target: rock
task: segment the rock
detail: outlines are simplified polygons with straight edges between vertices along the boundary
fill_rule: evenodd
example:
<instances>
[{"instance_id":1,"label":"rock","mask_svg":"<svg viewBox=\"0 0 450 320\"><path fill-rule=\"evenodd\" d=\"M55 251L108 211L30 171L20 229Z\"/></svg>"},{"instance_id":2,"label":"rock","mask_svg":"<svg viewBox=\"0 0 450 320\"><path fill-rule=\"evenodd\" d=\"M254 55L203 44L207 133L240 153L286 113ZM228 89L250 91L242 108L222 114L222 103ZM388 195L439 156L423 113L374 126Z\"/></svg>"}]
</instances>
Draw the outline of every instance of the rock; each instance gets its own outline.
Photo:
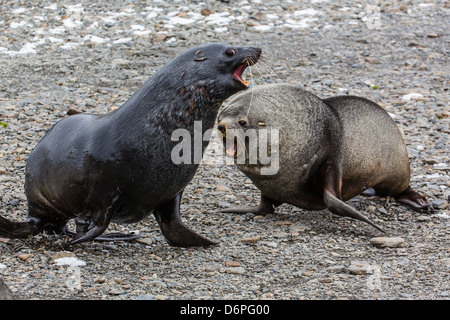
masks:
<instances>
[{"instance_id":1,"label":"rock","mask_svg":"<svg viewBox=\"0 0 450 320\"><path fill-rule=\"evenodd\" d=\"M228 189L230 188L224 185L218 185L217 188L218 191L229 192L232 190Z\"/></svg>"},{"instance_id":2,"label":"rock","mask_svg":"<svg viewBox=\"0 0 450 320\"><path fill-rule=\"evenodd\" d=\"M433 207L433 208L438 209L446 209L448 206L448 201L443 199L435 199L437 200L432 200L431 203Z\"/></svg>"},{"instance_id":3,"label":"rock","mask_svg":"<svg viewBox=\"0 0 450 320\"><path fill-rule=\"evenodd\" d=\"M362 261L351 261L348 270L350 274L361 275L370 274L373 272L372 267L368 262Z\"/></svg>"},{"instance_id":4,"label":"rock","mask_svg":"<svg viewBox=\"0 0 450 320\"><path fill-rule=\"evenodd\" d=\"M330 273L344 273L346 271L346 267L342 265L335 265L337 266L333 266L326 268L326 271Z\"/></svg>"},{"instance_id":5,"label":"rock","mask_svg":"<svg viewBox=\"0 0 450 320\"><path fill-rule=\"evenodd\" d=\"M374 64L379 64L381 63L379 59L373 58L368 58L370 57L364 59L364 60L369 63Z\"/></svg>"},{"instance_id":6,"label":"rock","mask_svg":"<svg viewBox=\"0 0 450 320\"><path fill-rule=\"evenodd\" d=\"M257 243L260 239L260 237L258 236L254 236L256 237L243 238L239 240L240 242L248 244L253 244Z\"/></svg>"},{"instance_id":7,"label":"rock","mask_svg":"<svg viewBox=\"0 0 450 320\"><path fill-rule=\"evenodd\" d=\"M129 65L129 61L121 58L118 58L113 60L110 62L114 65L122 66Z\"/></svg>"},{"instance_id":8,"label":"rock","mask_svg":"<svg viewBox=\"0 0 450 320\"><path fill-rule=\"evenodd\" d=\"M247 271L242 267L235 267L231 268L227 268L225 269L225 273L236 274L243 274Z\"/></svg>"},{"instance_id":9,"label":"rock","mask_svg":"<svg viewBox=\"0 0 450 320\"><path fill-rule=\"evenodd\" d=\"M154 40L156 42L161 42L166 40L167 36L166 34L160 33L161 34L157 34Z\"/></svg>"},{"instance_id":10,"label":"rock","mask_svg":"<svg viewBox=\"0 0 450 320\"><path fill-rule=\"evenodd\" d=\"M21 260L26 261L27 261L34 255L32 254L19 254L18 256Z\"/></svg>"},{"instance_id":11,"label":"rock","mask_svg":"<svg viewBox=\"0 0 450 320\"><path fill-rule=\"evenodd\" d=\"M207 8L203 8L201 11L201 14L204 16L208 16L212 14L213 12L213 11Z\"/></svg>"},{"instance_id":12,"label":"rock","mask_svg":"<svg viewBox=\"0 0 450 320\"><path fill-rule=\"evenodd\" d=\"M427 216L425 216L421 215L423 216L418 216L417 219L417 221L422 222L427 222L431 221L431 217Z\"/></svg>"},{"instance_id":13,"label":"rock","mask_svg":"<svg viewBox=\"0 0 450 320\"><path fill-rule=\"evenodd\" d=\"M208 272L215 272L219 270L220 269L220 265L218 264L210 264L205 267L205 271Z\"/></svg>"},{"instance_id":14,"label":"rock","mask_svg":"<svg viewBox=\"0 0 450 320\"><path fill-rule=\"evenodd\" d=\"M123 290L118 288L115 288L109 291L110 296L111 295L120 295L124 293L124 291Z\"/></svg>"},{"instance_id":15,"label":"rock","mask_svg":"<svg viewBox=\"0 0 450 320\"><path fill-rule=\"evenodd\" d=\"M239 267L240 265L240 263L236 261L226 261L225 264L226 266L231 267Z\"/></svg>"},{"instance_id":16,"label":"rock","mask_svg":"<svg viewBox=\"0 0 450 320\"><path fill-rule=\"evenodd\" d=\"M75 253L68 251L61 251L56 253L50 258L53 260L55 260L68 257L72 258L76 258L76 257Z\"/></svg>"},{"instance_id":17,"label":"rock","mask_svg":"<svg viewBox=\"0 0 450 320\"><path fill-rule=\"evenodd\" d=\"M155 295L151 294L143 294L145 295L141 295L136 298L138 300L157 300L157 297Z\"/></svg>"},{"instance_id":18,"label":"rock","mask_svg":"<svg viewBox=\"0 0 450 320\"><path fill-rule=\"evenodd\" d=\"M145 237L141 238L137 238L136 241L137 242L147 245L151 245L153 244L153 240L152 238L148 238Z\"/></svg>"},{"instance_id":19,"label":"rock","mask_svg":"<svg viewBox=\"0 0 450 320\"><path fill-rule=\"evenodd\" d=\"M289 226L289 230L292 232L303 232L311 229L312 228L306 225L297 223Z\"/></svg>"},{"instance_id":20,"label":"rock","mask_svg":"<svg viewBox=\"0 0 450 320\"><path fill-rule=\"evenodd\" d=\"M403 245L405 241L403 238L399 237L375 237L371 239L370 238L370 243L375 246L382 247L382 248L386 247L395 248Z\"/></svg>"}]
</instances>

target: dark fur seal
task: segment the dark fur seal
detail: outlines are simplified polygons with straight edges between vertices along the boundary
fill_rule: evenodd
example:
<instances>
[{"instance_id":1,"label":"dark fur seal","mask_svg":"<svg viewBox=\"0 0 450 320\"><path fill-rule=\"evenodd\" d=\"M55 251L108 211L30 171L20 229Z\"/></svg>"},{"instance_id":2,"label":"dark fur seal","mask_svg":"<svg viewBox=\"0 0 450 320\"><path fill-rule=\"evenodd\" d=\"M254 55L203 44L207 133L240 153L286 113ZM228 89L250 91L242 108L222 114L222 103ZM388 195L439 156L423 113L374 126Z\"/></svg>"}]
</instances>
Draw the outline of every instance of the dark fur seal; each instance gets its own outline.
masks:
<instances>
[{"instance_id":1,"label":"dark fur seal","mask_svg":"<svg viewBox=\"0 0 450 320\"><path fill-rule=\"evenodd\" d=\"M361 214L344 202L354 197L369 188L373 188L377 194L393 196L398 202L411 206L416 209L431 208L430 202L409 187L410 169L407 151L401 134L395 123L384 109L367 99L351 96L341 96L322 100L316 96L297 87L283 84L260 86L235 96L220 113L218 128L223 133L225 144L227 131L231 129L279 129L279 171L273 175L261 175L261 169L268 166L260 163L250 165L246 153L246 163L236 165L243 173L247 175L261 192L261 203L258 207L226 209L221 212L266 214L274 212L274 207L286 203L310 210L319 210L328 208L332 213L361 220L381 229ZM235 156L239 149L235 147Z\"/></svg>"},{"instance_id":2,"label":"dark fur seal","mask_svg":"<svg viewBox=\"0 0 450 320\"><path fill-rule=\"evenodd\" d=\"M247 82L242 79L242 74L247 66L254 64L260 58L261 48L238 47L221 44L208 44L190 49L176 57L151 77L126 103L116 110L103 115L87 114L76 114L64 119L51 128L29 156L26 167L25 188L28 204L28 220L24 222L13 222L0 217L0 237L24 237L45 230L58 233L67 232L66 222L73 217L76 222L76 232L71 242L73 244L96 239L111 239L118 235L102 235L110 222L131 223L139 221L153 212L164 236L170 245L177 246L209 245L214 243L189 229L181 221L179 209L182 193L195 174L198 164L174 164L171 159L171 151L178 142L170 140L173 130L182 128L194 133L194 121L202 121L203 132L214 126L218 110L224 100L241 90L247 89Z\"/></svg>"}]
</instances>

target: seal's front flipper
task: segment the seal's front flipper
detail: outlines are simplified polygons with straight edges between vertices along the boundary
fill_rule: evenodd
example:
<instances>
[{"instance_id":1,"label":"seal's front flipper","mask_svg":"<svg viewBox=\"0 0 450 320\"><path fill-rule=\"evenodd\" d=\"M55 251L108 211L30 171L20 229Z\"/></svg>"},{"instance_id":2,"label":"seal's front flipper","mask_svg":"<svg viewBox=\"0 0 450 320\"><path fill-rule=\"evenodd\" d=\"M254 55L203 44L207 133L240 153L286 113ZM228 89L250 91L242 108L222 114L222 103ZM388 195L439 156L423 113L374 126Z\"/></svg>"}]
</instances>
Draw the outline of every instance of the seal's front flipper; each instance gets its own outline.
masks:
<instances>
[{"instance_id":1,"label":"seal's front flipper","mask_svg":"<svg viewBox=\"0 0 450 320\"><path fill-rule=\"evenodd\" d=\"M180 208L181 192L172 199L156 208L153 213L161 229L161 231L168 243L172 246L182 247L215 245L216 243L196 233L190 229L181 221L180 212Z\"/></svg>"},{"instance_id":2,"label":"seal's front flipper","mask_svg":"<svg viewBox=\"0 0 450 320\"><path fill-rule=\"evenodd\" d=\"M426 198L415 191L409 186L406 190L394 197L397 202L404 204L408 206L409 206L415 210L420 210L424 209L430 211L435 211L431 204Z\"/></svg>"},{"instance_id":3,"label":"seal's front flipper","mask_svg":"<svg viewBox=\"0 0 450 320\"><path fill-rule=\"evenodd\" d=\"M325 188L324 193L324 201L328 209L333 213L337 215L344 216L363 221L371 225L384 233L385 231L367 218L338 198L331 192Z\"/></svg>"},{"instance_id":4,"label":"seal's front flipper","mask_svg":"<svg viewBox=\"0 0 450 320\"><path fill-rule=\"evenodd\" d=\"M256 215L265 215L272 214L275 212L275 208L281 204L280 202L273 200L265 195L261 194L261 201L259 205L257 206L251 207L229 208L223 209L218 211L218 212L225 213L236 213L241 214L252 213Z\"/></svg>"},{"instance_id":5,"label":"seal's front flipper","mask_svg":"<svg viewBox=\"0 0 450 320\"><path fill-rule=\"evenodd\" d=\"M107 228L112 218L117 211L121 205L120 196L117 192L111 199L111 204L107 208L103 208L95 215L91 218L94 224L95 225L86 230L86 228L88 221L88 216L86 215L80 216L78 220L76 221L77 225L77 232L75 236L71 241L70 244L77 244L82 242L91 241L100 236Z\"/></svg>"}]
</instances>

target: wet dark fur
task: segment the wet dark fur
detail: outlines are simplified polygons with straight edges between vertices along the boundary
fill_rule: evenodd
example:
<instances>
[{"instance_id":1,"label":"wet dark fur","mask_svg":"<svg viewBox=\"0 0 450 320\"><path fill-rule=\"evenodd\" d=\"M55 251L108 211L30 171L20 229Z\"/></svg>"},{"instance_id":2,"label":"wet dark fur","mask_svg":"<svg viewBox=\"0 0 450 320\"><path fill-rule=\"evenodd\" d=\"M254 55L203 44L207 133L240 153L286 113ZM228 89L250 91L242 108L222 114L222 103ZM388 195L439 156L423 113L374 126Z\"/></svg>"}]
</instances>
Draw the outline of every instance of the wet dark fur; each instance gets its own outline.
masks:
<instances>
[{"instance_id":1,"label":"wet dark fur","mask_svg":"<svg viewBox=\"0 0 450 320\"><path fill-rule=\"evenodd\" d=\"M257 48L236 47L220 44L208 44L191 49L179 55L155 73L121 108L103 115L91 114L77 114L64 119L56 124L38 144L27 160L25 186L29 211L28 222L13 222L0 217L0 237L24 237L46 229L55 232L64 232L67 220L76 218L77 230L73 243L91 240L103 233L109 222L130 223L139 221L153 212L161 226L164 235L170 244L183 246L209 244L208 240L197 235L184 226L179 217L179 200L183 191L195 174L198 164L175 165L171 159L171 150L180 141L170 141L173 130L181 128L189 130L193 135L194 121L202 121L203 132L213 126L219 107L225 99L246 87L231 76L237 67L250 59L254 62L258 60L261 50ZM231 47L237 53L232 57L225 53ZM205 141L203 149L208 145Z\"/></svg>"}]
</instances>

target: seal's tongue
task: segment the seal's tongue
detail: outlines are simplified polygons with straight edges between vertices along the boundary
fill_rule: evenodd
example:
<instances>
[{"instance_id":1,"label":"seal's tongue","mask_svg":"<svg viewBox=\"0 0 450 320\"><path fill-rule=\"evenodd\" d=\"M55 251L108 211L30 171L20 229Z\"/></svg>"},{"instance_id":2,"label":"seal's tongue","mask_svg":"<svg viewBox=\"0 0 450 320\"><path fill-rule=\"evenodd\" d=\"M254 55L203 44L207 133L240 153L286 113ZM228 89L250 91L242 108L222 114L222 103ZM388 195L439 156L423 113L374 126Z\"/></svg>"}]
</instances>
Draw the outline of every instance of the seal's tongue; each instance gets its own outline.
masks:
<instances>
[{"instance_id":1,"label":"seal's tongue","mask_svg":"<svg viewBox=\"0 0 450 320\"><path fill-rule=\"evenodd\" d=\"M249 80L244 80L242 77L242 75L247 66L248 65L242 64L236 70L233 75L234 77L246 86L248 87L248 86L250 82Z\"/></svg>"},{"instance_id":2,"label":"seal's tongue","mask_svg":"<svg viewBox=\"0 0 450 320\"><path fill-rule=\"evenodd\" d=\"M232 157L236 156L235 155L236 148L234 143L226 149L226 152L227 156Z\"/></svg>"}]
</instances>

